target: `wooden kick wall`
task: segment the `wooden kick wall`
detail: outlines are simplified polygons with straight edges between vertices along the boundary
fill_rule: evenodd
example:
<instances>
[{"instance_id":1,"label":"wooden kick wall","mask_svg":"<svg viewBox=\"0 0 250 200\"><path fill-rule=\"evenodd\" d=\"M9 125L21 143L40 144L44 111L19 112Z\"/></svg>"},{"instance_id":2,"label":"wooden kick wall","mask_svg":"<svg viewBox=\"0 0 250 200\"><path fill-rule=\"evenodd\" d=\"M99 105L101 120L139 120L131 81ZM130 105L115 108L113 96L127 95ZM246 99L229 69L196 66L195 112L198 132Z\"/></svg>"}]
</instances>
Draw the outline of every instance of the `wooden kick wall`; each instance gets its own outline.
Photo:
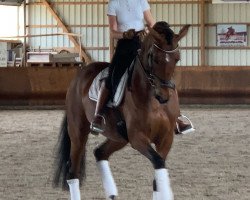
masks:
<instances>
[{"instance_id":1,"label":"wooden kick wall","mask_svg":"<svg viewBox=\"0 0 250 200\"><path fill-rule=\"evenodd\" d=\"M216 46L216 25L232 23L235 24L247 24L248 29L247 33L250 37L250 3L244 4L212 4L211 1L197 0L150 0L153 16L158 20L164 20L168 22L177 33L184 24L192 24L191 28L187 36L180 42L181 50L181 60L175 74L175 79L180 98L180 103L204 104L250 104L250 40L248 36L248 46L240 48L222 48ZM82 47L93 60L104 61L110 61L110 47L109 32L106 13L107 0L55 0L51 1L47 0L31 0L26 2L26 12L26 29L25 33L29 35L38 35L25 38L30 49L39 48L43 49L50 48L72 48L79 45L79 39L72 36L51 35L64 32L70 33L80 34ZM2 67L0 70L0 105L64 105L66 90L77 69L65 65L65 67L21 67L17 68L9 67ZM49 34L51 36L40 36Z\"/></svg>"},{"instance_id":2,"label":"wooden kick wall","mask_svg":"<svg viewBox=\"0 0 250 200\"><path fill-rule=\"evenodd\" d=\"M181 66L250 66L250 37L248 37L248 46L239 48L234 47L228 48L216 47L216 24L247 24L248 30L248 35L250 35L250 3L240 4L214 4L209 0L149 0L151 7L152 13L156 21L163 20L168 22L177 33L184 24L190 24L192 25L188 34L180 43L181 49L181 60L179 64ZM93 60L100 61L110 61L110 47L109 32L106 13L107 5L107 0L51 0L47 1L52 8L62 20L66 27L73 33L79 34L82 36L80 40L84 48ZM26 3L27 10L26 25L26 33L35 35L46 34L51 34L64 32L42 1L31 0ZM31 49L38 48L73 48L74 44L69 40L67 36L44 36L40 37L32 37L27 39L27 43Z\"/></svg>"}]
</instances>

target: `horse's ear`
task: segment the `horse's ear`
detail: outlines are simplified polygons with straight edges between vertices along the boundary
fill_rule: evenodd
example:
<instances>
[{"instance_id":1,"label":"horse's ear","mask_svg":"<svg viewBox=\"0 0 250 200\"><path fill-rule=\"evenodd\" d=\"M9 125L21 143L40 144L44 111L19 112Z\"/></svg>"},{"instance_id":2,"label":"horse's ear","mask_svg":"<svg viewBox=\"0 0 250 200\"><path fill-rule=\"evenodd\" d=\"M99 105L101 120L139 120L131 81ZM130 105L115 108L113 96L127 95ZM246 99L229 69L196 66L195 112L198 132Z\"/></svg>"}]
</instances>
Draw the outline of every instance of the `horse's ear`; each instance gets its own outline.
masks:
<instances>
[{"instance_id":1,"label":"horse's ear","mask_svg":"<svg viewBox=\"0 0 250 200\"><path fill-rule=\"evenodd\" d=\"M157 42L160 44L165 43L165 39L156 31L152 28L148 26L147 29L148 27L149 32L156 41Z\"/></svg>"},{"instance_id":2,"label":"horse's ear","mask_svg":"<svg viewBox=\"0 0 250 200\"><path fill-rule=\"evenodd\" d=\"M177 42L179 42L187 33L190 26L191 25L185 25L179 32L178 34L175 34L174 40Z\"/></svg>"}]
</instances>

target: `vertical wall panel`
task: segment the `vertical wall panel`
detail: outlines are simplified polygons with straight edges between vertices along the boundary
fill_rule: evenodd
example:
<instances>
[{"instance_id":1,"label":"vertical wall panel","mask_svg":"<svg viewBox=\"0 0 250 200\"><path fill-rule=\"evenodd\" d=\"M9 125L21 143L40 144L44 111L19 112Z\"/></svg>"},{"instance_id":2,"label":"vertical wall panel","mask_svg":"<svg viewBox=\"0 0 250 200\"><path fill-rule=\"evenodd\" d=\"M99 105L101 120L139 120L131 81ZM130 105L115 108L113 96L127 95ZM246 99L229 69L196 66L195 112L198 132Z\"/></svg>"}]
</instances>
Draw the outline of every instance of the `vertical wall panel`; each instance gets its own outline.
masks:
<instances>
[{"instance_id":1,"label":"vertical wall panel","mask_svg":"<svg viewBox=\"0 0 250 200\"><path fill-rule=\"evenodd\" d=\"M198 50L193 49L191 48L197 48L200 43L199 38L199 26L196 26L200 23L199 20L199 1L194 1L191 3L185 3L185 1L176 1L176 2L168 0L169 1L163 1L157 0L159 1L149 1L151 6L151 10L154 17L157 21L163 20L168 22L172 27L172 28L177 34L181 27L187 24L191 24L192 25L189 30L188 34L181 40L179 44L181 48L184 47L191 49L181 49L181 61L177 64L180 66L197 66L201 63L199 58L200 54Z\"/></svg>"},{"instance_id":2,"label":"vertical wall panel","mask_svg":"<svg viewBox=\"0 0 250 200\"><path fill-rule=\"evenodd\" d=\"M88 52L94 60L107 60L109 54L104 52L108 50L108 46L109 42L106 40L109 38L104 38L105 36L107 37L109 31L107 27L107 21L105 21L106 15L103 13L106 12L106 2L102 0L97 1L97 3L93 5L92 1L78 1L74 0L68 1L54 1L50 1L53 8L69 29L74 33L82 35L81 40L82 45L86 48ZM29 29L32 34L41 34L58 33L62 33L61 28L57 28L57 24L55 20L47 10L45 6L40 4L29 4ZM70 47L73 48L73 45L70 41L67 36L48 36L46 37L38 37L30 38L29 45L33 48L66 48ZM39 25L45 25L46 28L39 27ZM37 1L30 1L30 3L34 3ZM72 1L75 4L71 4ZM102 50L98 50L99 47ZM107 50L103 50L104 47Z\"/></svg>"},{"instance_id":3,"label":"vertical wall panel","mask_svg":"<svg viewBox=\"0 0 250 200\"><path fill-rule=\"evenodd\" d=\"M81 42L87 52L94 60L103 61L110 61L109 50L109 36L108 19L106 14L107 4L108 0L49 0L53 8L73 33L81 34ZM206 0L205 9L205 45L206 65L210 66L225 65L223 66L240 65L250 65L249 53L250 35L248 38L248 47L244 49L221 49L216 46L216 24L225 23L244 23L248 24L248 36L250 32L250 4L212 4ZM201 0L149 0L152 13L156 21L163 20L168 22L177 33L183 25L188 24L192 25L187 35L180 43L182 57L179 66L201 66L201 29L200 12ZM43 34L62 33L62 29L58 27L56 21L44 5L35 0L30 0L27 7L28 11L28 30L29 34ZM31 48L74 48L67 36L48 36L46 37L34 37L28 39L28 43Z\"/></svg>"},{"instance_id":4,"label":"vertical wall panel","mask_svg":"<svg viewBox=\"0 0 250 200\"><path fill-rule=\"evenodd\" d=\"M60 1L55 0L51 1L53 9L57 12L59 16L70 29L73 33L82 34L81 40L82 44L94 60L105 61L109 61L109 35L108 22L106 14L107 4L107 0L96 0L94 4L92 0L66 0ZM198 12L198 3L196 4L172 3L174 2L169 0L167 1L158 0L150 2L152 13L156 20L163 20L172 25L175 31L179 31L180 27L185 24L198 24L199 15ZM62 32L61 28L56 27L57 25L56 21L43 4L29 4L28 8L29 10L29 31L33 34L41 34L60 33ZM73 44L69 40L67 36L49 36L45 37L35 37L29 39L29 45L33 48L64 48L73 47ZM184 47L188 46L193 47L198 45L199 43L198 39L199 31L197 27L191 27L190 32L187 37L180 42L180 45ZM179 65L198 65L199 53L194 54L193 50L180 50L186 53ZM39 1L31 0L30 3L34 3ZM40 25L46 26L44 28L38 26ZM178 23L178 27L174 25ZM69 3L74 2L74 5Z\"/></svg>"},{"instance_id":5,"label":"vertical wall panel","mask_svg":"<svg viewBox=\"0 0 250 200\"><path fill-rule=\"evenodd\" d=\"M250 45L250 39L249 35L250 31L249 27L250 23L249 10L250 12L250 3L244 4L208 4L206 9L207 17L207 21L208 25L206 29L206 45L209 49L209 53L207 55L207 66L215 66L219 65L226 66L247 66L250 58L246 56L250 53L249 43ZM224 48L216 47L216 24L241 24L247 24L248 40L248 45L245 49L241 49L236 47L234 49L228 48Z\"/></svg>"}]
</instances>

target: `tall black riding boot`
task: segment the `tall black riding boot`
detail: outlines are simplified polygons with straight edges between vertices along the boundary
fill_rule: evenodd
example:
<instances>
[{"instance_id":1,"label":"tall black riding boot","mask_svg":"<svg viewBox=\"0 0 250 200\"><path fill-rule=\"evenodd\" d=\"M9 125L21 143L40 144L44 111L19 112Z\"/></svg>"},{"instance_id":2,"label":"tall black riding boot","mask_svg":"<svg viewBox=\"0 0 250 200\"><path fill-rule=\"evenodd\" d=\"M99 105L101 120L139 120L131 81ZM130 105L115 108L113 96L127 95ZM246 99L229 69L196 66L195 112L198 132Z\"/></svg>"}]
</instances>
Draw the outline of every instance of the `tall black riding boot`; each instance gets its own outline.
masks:
<instances>
[{"instance_id":1,"label":"tall black riding boot","mask_svg":"<svg viewBox=\"0 0 250 200\"><path fill-rule=\"evenodd\" d=\"M108 102L110 93L109 89L106 88L105 83L106 82L103 82L100 89L98 96L98 100L96 105L95 114L93 120L90 125L90 129L92 134L97 135L100 133L104 132L105 128L105 119L103 115L105 113L103 113L105 109L106 103Z\"/></svg>"}]
</instances>

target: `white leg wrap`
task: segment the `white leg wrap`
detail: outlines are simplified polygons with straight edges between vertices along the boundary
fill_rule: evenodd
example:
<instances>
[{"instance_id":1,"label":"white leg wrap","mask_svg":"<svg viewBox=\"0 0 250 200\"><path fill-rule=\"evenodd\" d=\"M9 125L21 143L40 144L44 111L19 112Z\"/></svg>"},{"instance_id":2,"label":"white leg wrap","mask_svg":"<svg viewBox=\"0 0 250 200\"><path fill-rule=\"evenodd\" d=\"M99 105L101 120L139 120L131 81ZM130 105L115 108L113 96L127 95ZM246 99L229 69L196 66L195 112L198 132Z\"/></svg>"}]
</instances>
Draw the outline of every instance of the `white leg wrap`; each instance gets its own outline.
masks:
<instances>
[{"instance_id":1,"label":"white leg wrap","mask_svg":"<svg viewBox=\"0 0 250 200\"><path fill-rule=\"evenodd\" d=\"M153 200L159 200L158 196L159 194L159 192L154 191L153 194Z\"/></svg>"},{"instance_id":2,"label":"white leg wrap","mask_svg":"<svg viewBox=\"0 0 250 200\"><path fill-rule=\"evenodd\" d=\"M97 166L101 174L102 180L103 185L107 199L111 198L109 197L112 196L118 196L118 193L116 185L112 175L112 173L109 166L109 162L107 160L97 161Z\"/></svg>"},{"instance_id":3,"label":"white leg wrap","mask_svg":"<svg viewBox=\"0 0 250 200\"><path fill-rule=\"evenodd\" d=\"M79 179L69 179L71 180L67 180L67 182L69 186L70 190L70 194L71 200L81 200L80 194L79 183Z\"/></svg>"},{"instance_id":4,"label":"white leg wrap","mask_svg":"<svg viewBox=\"0 0 250 200\"><path fill-rule=\"evenodd\" d=\"M169 173L168 175L168 170L164 168L160 169L155 170L155 177L157 190L159 193L157 197L159 198L156 200L173 200L174 198L170 184Z\"/></svg>"}]
</instances>

